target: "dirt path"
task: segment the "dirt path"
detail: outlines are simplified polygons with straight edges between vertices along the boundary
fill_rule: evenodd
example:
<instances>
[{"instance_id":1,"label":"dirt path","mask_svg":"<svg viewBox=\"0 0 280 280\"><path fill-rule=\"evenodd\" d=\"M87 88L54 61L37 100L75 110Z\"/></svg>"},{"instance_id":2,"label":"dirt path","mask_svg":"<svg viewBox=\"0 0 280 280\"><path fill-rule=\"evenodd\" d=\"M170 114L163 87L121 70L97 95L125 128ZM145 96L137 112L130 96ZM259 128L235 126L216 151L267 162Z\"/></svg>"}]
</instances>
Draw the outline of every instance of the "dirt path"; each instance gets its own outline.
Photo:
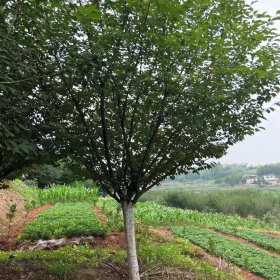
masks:
<instances>
[{"instance_id":1,"label":"dirt path","mask_svg":"<svg viewBox=\"0 0 280 280\"><path fill-rule=\"evenodd\" d=\"M126 247L125 235L124 232L112 232L108 234L103 238L101 237L96 237L94 241L94 245L97 246L106 247L111 246L120 248L125 249ZM106 226L108 223L108 218L103 212L101 208L97 206L94 206L93 210L95 213L98 219L101 223L102 224Z\"/></svg>"},{"instance_id":2,"label":"dirt path","mask_svg":"<svg viewBox=\"0 0 280 280\"><path fill-rule=\"evenodd\" d=\"M24 198L17 193L14 192L9 190L0 190L0 230L1 228L0 237L1 235L5 235L8 233L9 221L7 218L7 214L9 211L10 207L14 204L16 205L16 213L15 217L12 222L11 227L11 235L14 236L15 227L16 228L20 227L24 222L25 219L24 219L27 214L27 212L25 208L25 202Z\"/></svg>"},{"instance_id":3,"label":"dirt path","mask_svg":"<svg viewBox=\"0 0 280 280\"><path fill-rule=\"evenodd\" d=\"M108 219L106 215L105 215L100 207L96 206L93 209L97 217L102 224L105 225L108 223Z\"/></svg>"}]
</instances>

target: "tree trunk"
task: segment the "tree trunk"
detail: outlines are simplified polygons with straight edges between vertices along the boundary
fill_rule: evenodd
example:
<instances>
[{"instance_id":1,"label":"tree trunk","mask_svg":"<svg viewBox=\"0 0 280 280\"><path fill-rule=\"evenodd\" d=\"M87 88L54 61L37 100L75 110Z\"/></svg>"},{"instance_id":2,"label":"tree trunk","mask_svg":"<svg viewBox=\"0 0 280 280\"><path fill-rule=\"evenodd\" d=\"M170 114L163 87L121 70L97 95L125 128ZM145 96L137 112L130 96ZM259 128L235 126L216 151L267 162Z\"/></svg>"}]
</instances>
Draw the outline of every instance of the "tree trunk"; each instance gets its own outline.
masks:
<instances>
[{"instance_id":1,"label":"tree trunk","mask_svg":"<svg viewBox=\"0 0 280 280\"><path fill-rule=\"evenodd\" d=\"M130 202L123 202L122 205L124 221L124 225L127 244L127 254L129 273L129 280L140 280L139 267L137 256L136 248L135 231L134 215L133 210L133 204Z\"/></svg>"}]
</instances>

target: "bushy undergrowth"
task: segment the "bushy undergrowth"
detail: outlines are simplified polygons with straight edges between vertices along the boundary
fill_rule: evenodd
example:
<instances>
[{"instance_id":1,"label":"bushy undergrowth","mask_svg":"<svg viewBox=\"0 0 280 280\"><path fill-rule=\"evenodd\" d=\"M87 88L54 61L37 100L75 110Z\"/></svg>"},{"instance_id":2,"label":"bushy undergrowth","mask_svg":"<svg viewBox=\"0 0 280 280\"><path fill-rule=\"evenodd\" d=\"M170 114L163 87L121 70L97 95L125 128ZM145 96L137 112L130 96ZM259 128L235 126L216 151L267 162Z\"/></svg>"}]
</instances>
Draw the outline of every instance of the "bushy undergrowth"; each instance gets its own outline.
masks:
<instances>
[{"instance_id":1,"label":"bushy undergrowth","mask_svg":"<svg viewBox=\"0 0 280 280\"><path fill-rule=\"evenodd\" d=\"M101 236L105 234L105 229L96 216L92 208L92 205L88 203L57 203L54 207L47 210L43 212L32 222L26 226L21 236L21 239L33 240L44 239L79 236Z\"/></svg>"},{"instance_id":2,"label":"bushy undergrowth","mask_svg":"<svg viewBox=\"0 0 280 280\"><path fill-rule=\"evenodd\" d=\"M266 217L267 221L276 223L280 221L280 217L272 213L280 213L280 191L252 190L246 190L235 190L213 191L203 191L199 192L189 191L154 191L145 195L143 200L153 200L164 204L168 206L201 211L206 212L218 212L226 214L236 214L242 216L242 217L253 216L260 218Z\"/></svg>"}]
</instances>

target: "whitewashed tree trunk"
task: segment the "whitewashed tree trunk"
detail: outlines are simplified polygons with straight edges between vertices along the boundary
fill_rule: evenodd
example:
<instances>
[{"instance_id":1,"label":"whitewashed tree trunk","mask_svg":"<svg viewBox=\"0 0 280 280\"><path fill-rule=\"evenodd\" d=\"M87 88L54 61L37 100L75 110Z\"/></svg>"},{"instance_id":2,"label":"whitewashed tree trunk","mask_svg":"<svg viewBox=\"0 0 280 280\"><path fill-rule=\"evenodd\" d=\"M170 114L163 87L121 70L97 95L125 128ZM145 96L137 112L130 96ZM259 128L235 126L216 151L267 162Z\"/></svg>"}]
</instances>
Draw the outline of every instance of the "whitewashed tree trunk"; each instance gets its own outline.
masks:
<instances>
[{"instance_id":1,"label":"whitewashed tree trunk","mask_svg":"<svg viewBox=\"0 0 280 280\"><path fill-rule=\"evenodd\" d=\"M136 246L135 233L135 224L134 219L133 204L130 202L123 202L122 205L124 221L124 225L127 244L127 253L129 272L129 280L140 280L139 267L137 256Z\"/></svg>"}]
</instances>

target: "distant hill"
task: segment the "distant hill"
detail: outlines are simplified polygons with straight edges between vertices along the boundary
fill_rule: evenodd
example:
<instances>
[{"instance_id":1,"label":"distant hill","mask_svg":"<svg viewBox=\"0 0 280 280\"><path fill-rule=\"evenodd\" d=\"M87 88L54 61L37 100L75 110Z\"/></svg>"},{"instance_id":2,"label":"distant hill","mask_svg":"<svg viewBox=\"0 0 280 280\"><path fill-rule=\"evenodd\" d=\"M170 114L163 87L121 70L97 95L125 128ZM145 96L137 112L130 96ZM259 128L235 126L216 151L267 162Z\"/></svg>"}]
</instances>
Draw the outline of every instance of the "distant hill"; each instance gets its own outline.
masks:
<instances>
[{"instance_id":1,"label":"distant hill","mask_svg":"<svg viewBox=\"0 0 280 280\"><path fill-rule=\"evenodd\" d=\"M214 168L202 171L198 174L192 174L180 175L170 178L163 183L163 185L174 184L197 184L195 185L207 184L219 186L237 186L247 182L243 180L245 180L250 176L256 176L257 178L261 178L265 176L272 175L280 178L280 163L256 166L252 166L245 164L241 164L223 165L219 163Z\"/></svg>"}]
</instances>

